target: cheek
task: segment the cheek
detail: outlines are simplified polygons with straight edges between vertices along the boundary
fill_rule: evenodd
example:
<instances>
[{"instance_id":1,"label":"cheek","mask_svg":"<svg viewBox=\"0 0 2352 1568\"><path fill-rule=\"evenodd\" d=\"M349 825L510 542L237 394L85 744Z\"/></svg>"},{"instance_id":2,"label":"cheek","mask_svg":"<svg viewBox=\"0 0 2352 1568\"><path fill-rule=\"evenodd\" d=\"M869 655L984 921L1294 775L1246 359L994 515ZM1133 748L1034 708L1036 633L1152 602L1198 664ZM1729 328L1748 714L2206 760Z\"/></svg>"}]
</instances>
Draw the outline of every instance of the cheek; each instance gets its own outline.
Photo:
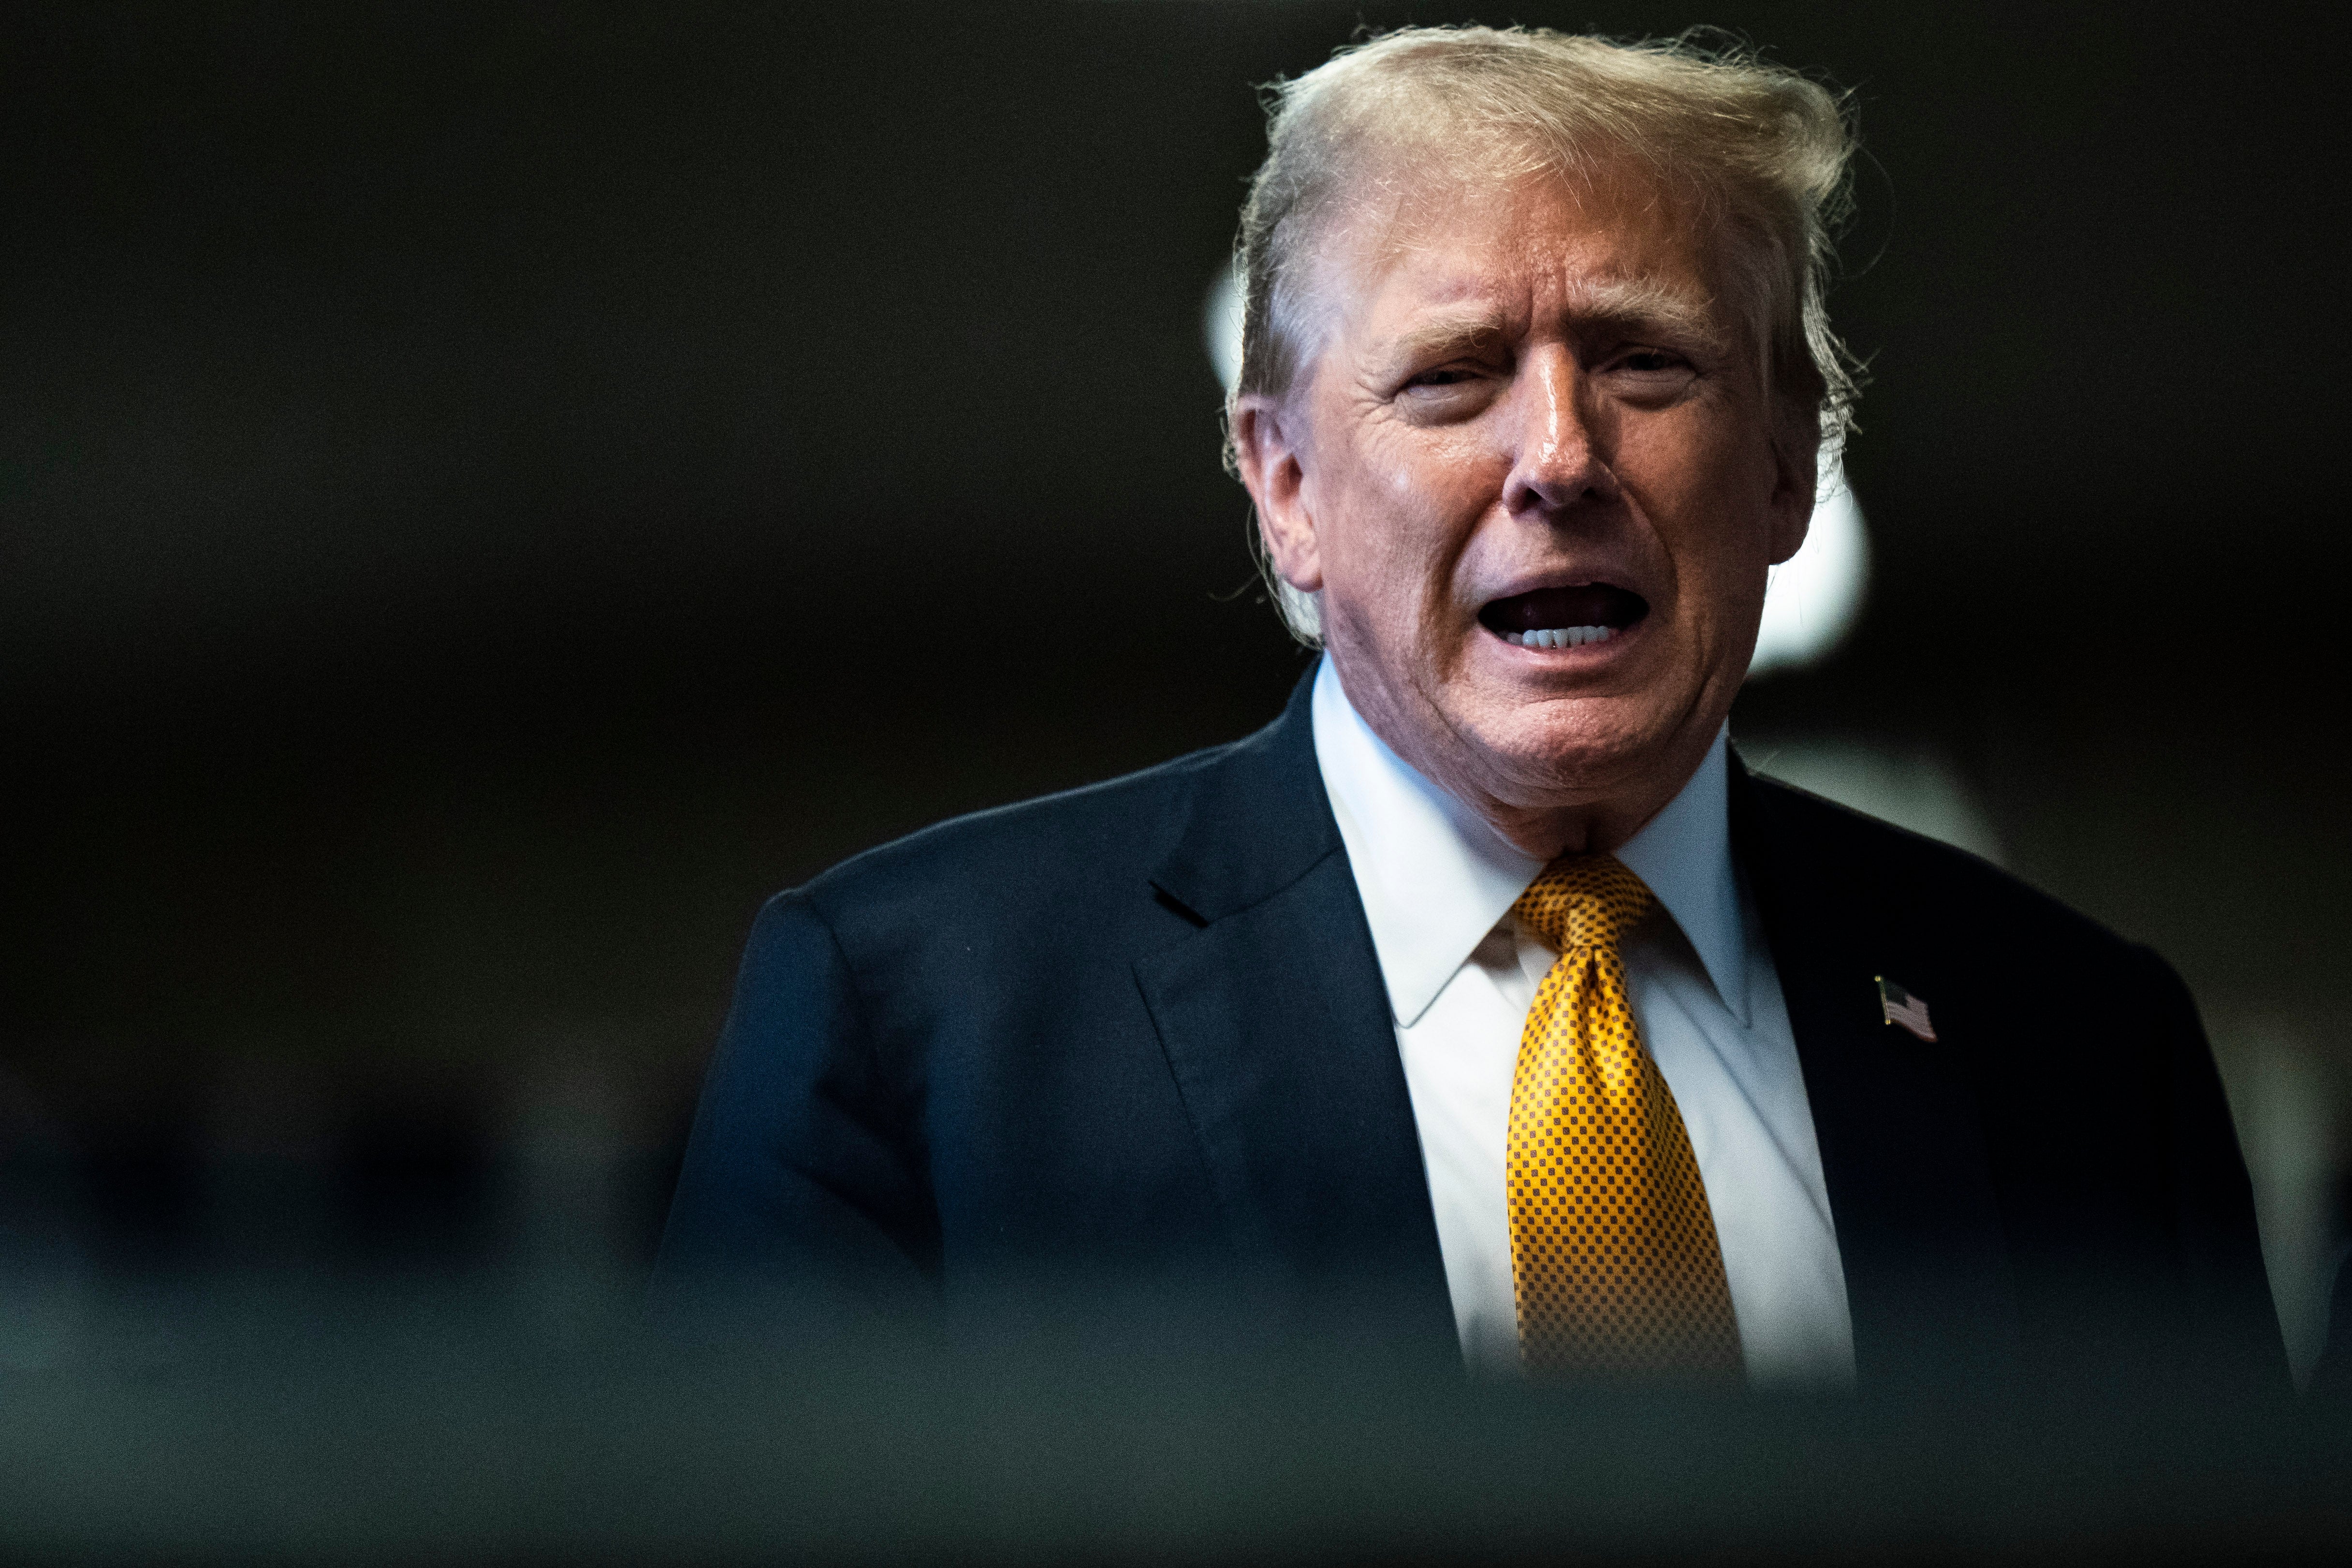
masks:
<instances>
[{"instance_id":1,"label":"cheek","mask_svg":"<svg viewBox=\"0 0 2352 1568\"><path fill-rule=\"evenodd\" d=\"M1689 441L1658 445L1643 467L1650 482L1641 485L1641 497L1683 591L1685 614L1717 621L1737 616L1741 600L1759 592L1771 539L1770 474L1759 475L1753 453L1727 442Z\"/></svg>"},{"instance_id":2,"label":"cheek","mask_svg":"<svg viewBox=\"0 0 2352 1568\"><path fill-rule=\"evenodd\" d=\"M1493 453L1467 433L1435 439L1418 432L1418 439L1399 440L1380 454L1374 467L1386 505L1392 510L1404 532L1440 549L1468 534L1500 497L1508 465L1496 463Z\"/></svg>"},{"instance_id":3,"label":"cheek","mask_svg":"<svg viewBox=\"0 0 2352 1568\"><path fill-rule=\"evenodd\" d=\"M1382 640L1418 644L1435 624L1450 620L1455 577L1478 521L1501 488L1488 453L1472 439L1433 437L1432 433L1379 426L1358 428L1340 462L1328 468L1323 506L1327 578L1367 620L1388 627Z\"/></svg>"},{"instance_id":4,"label":"cheek","mask_svg":"<svg viewBox=\"0 0 2352 1568\"><path fill-rule=\"evenodd\" d=\"M1443 614L1455 598L1455 584L1465 556L1476 538L1478 521L1486 510L1476 480L1465 477L1460 465L1442 462L1395 465L1381 475L1389 512L1381 565L1384 595L1418 620Z\"/></svg>"},{"instance_id":5,"label":"cheek","mask_svg":"<svg viewBox=\"0 0 2352 1568\"><path fill-rule=\"evenodd\" d=\"M1352 468L1346 488L1333 498L1342 510L1340 520L1348 554L1381 580L1374 585L1383 597L1394 597L1402 579L1425 575L1444 554L1454 483L1444 463L1431 461L1426 454L1386 449L1365 454Z\"/></svg>"}]
</instances>

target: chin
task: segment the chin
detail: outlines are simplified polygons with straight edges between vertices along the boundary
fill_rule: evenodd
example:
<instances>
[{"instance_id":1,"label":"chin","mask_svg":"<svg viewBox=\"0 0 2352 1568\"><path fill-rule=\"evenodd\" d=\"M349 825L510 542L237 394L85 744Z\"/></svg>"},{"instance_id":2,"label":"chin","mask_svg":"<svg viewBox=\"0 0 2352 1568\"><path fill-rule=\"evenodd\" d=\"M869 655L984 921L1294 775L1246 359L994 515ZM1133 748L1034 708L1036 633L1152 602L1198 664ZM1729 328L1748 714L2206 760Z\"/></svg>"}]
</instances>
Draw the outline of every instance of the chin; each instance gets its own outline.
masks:
<instances>
[{"instance_id":1,"label":"chin","mask_svg":"<svg viewBox=\"0 0 2352 1568\"><path fill-rule=\"evenodd\" d=\"M1617 795L1663 762L1673 739L1673 726L1622 700L1597 698L1550 699L1522 703L1465 726L1487 752L1497 797L1528 806L1567 805Z\"/></svg>"}]
</instances>

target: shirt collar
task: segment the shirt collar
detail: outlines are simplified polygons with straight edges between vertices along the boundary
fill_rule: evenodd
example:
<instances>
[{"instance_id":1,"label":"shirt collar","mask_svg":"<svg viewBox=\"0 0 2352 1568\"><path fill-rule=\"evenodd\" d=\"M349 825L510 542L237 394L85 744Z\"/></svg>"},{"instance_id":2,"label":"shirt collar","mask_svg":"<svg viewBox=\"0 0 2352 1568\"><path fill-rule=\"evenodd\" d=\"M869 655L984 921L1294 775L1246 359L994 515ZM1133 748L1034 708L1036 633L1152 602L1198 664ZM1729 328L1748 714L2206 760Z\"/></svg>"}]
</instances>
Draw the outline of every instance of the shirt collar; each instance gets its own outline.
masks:
<instances>
[{"instance_id":1,"label":"shirt collar","mask_svg":"<svg viewBox=\"0 0 2352 1568\"><path fill-rule=\"evenodd\" d=\"M1543 867L1396 755L1355 712L1328 657L1318 670L1311 699L1311 721L1318 765L1353 869L1396 1022L1412 1026ZM1748 1016L1742 920L1729 847L1727 740L1720 732L1697 771L1670 804L1618 851L1619 858L1646 883L1688 939L1726 1005L1745 1024Z\"/></svg>"},{"instance_id":2,"label":"shirt collar","mask_svg":"<svg viewBox=\"0 0 2352 1568\"><path fill-rule=\"evenodd\" d=\"M1745 924L1729 837L1727 728L1719 730L1700 765L1678 794L1616 853L1620 861L1642 879L1685 934L1724 1004L1744 1027L1749 1026Z\"/></svg>"}]
</instances>

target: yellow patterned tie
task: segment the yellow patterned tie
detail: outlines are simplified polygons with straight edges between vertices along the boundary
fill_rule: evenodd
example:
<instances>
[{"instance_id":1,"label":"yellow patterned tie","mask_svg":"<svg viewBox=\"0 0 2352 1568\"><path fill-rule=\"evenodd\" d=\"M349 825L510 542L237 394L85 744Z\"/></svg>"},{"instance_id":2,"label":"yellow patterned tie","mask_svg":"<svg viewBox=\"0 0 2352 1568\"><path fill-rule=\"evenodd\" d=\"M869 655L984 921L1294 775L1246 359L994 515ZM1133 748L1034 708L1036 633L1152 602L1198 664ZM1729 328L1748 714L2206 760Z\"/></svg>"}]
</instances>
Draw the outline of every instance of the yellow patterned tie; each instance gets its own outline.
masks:
<instances>
[{"instance_id":1,"label":"yellow patterned tie","mask_svg":"<svg viewBox=\"0 0 2352 1568\"><path fill-rule=\"evenodd\" d=\"M1507 1143L1507 1192L1519 1335L1526 1368L1536 1376L1630 1376L1737 1374L1742 1364L1738 1331L1709 1205L1691 1142L1673 1095L1639 1037L1619 947L1620 938L1654 906L1650 889L1612 855L1564 856L1545 869L1514 904L1512 913L1561 954L1540 982L1523 1032L1513 1081Z\"/></svg>"}]
</instances>

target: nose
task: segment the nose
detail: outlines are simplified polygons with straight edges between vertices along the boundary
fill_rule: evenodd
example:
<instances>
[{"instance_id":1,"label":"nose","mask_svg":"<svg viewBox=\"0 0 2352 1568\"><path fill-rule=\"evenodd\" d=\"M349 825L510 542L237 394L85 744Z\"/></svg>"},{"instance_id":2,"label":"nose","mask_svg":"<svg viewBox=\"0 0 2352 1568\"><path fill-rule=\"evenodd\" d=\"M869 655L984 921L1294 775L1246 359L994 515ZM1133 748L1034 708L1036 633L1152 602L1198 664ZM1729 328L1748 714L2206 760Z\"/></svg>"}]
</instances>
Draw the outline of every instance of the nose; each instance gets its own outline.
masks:
<instances>
[{"instance_id":1,"label":"nose","mask_svg":"<svg viewBox=\"0 0 2352 1568\"><path fill-rule=\"evenodd\" d=\"M1515 514L1557 512L1584 502L1610 502L1622 493L1604 455L1587 399L1590 391L1572 353L1562 345L1546 345L1523 359L1517 380L1513 428L1517 447L1504 493L1507 507Z\"/></svg>"}]
</instances>

